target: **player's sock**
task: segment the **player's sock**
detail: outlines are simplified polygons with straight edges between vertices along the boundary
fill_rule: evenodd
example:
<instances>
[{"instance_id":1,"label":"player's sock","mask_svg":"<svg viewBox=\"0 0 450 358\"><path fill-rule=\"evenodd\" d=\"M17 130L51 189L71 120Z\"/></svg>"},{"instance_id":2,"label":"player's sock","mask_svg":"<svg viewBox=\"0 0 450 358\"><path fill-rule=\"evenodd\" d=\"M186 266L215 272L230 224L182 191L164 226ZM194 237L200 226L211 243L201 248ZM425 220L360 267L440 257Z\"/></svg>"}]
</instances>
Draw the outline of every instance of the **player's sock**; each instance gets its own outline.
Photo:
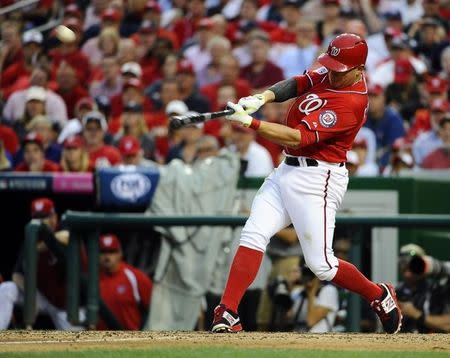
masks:
<instances>
[{"instance_id":1,"label":"player's sock","mask_svg":"<svg viewBox=\"0 0 450 358\"><path fill-rule=\"evenodd\" d=\"M223 304L229 309L236 312L239 304L245 292L255 278L258 272L264 253L260 251L248 248L243 246L239 246L233 261L223 296L221 302Z\"/></svg>"},{"instance_id":2,"label":"player's sock","mask_svg":"<svg viewBox=\"0 0 450 358\"><path fill-rule=\"evenodd\" d=\"M338 271L332 281L332 282L341 287L345 288L362 296L370 302L377 299L381 296L383 292L382 288L367 278L352 264L343 260L338 259L339 263Z\"/></svg>"}]
</instances>

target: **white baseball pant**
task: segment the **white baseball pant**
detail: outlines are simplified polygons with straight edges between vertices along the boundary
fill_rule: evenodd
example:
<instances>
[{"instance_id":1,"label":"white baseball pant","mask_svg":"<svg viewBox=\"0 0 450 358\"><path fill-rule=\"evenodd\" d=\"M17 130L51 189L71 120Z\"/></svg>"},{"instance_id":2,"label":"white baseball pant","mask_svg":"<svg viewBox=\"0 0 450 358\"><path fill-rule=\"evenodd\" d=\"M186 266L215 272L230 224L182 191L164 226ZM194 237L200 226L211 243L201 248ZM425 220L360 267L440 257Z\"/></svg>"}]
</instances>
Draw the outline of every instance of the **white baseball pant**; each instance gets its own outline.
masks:
<instances>
[{"instance_id":1,"label":"white baseball pant","mask_svg":"<svg viewBox=\"0 0 450 358\"><path fill-rule=\"evenodd\" d=\"M252 204L250 216L242 231L240 245L264 252L271 238L276 233L292 223L299 239L307 266L312 270L319 279L331 281L337 273L338 261L334 255L332 247L336 213L341 203L347 188L348 180L348 172L345 166L319 161L316 167L308 166L304 157L298 157L300 166L290 166L283 162L271 173L257 193Z\"/></svg>"},{"instance_id":2,"label":"white baseball pant","mask_svg":"<svg viewBox=\"0 0 450 358\"><path fill-rule=\"evenodd\" d=\"M23 304L24 295L14 281L7 281L0 284L0 330L3 330L7 329L11 321L13 312L13 308L15 304ZM52 305L41 293L37 292L36 299L37 311L48 314L52 320L56 328L60 330L79 331L85 328L80 326L75 326L68 322L66 312ZM85 315L83 310L80 310L80 319L82 319Z\"/></svg>"}]
</instances>

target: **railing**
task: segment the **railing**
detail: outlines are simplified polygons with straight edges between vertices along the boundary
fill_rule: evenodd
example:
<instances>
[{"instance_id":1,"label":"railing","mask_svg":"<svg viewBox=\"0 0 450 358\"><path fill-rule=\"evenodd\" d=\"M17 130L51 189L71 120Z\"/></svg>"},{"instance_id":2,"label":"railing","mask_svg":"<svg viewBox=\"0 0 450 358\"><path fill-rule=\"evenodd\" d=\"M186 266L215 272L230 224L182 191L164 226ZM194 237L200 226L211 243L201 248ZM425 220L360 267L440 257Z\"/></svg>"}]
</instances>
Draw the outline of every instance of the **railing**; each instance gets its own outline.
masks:
<instances>
[{"instance_id":1,"label":"railing","mask_svg":"<svg viewBox=\"0 0 450 358\"><path fill-rule=\"evenodd\" d=\"M87 237L88 265L87 312L87 324L89 328L94 328L97 320L97 315L99 308L99 289L98 285L99 273L99 258L98 237L102 229L106 227L110 230L128 227L136 231L150 229L156 226L223 226L238 227L244 225L247 217L241 216L190 216L151 216L144 214L112 214L68 211L64 216L63 220L71 233L67 254L67 312L69 321L75 324L79 323L78 319L80 284L80 240ZM357 266L361 266L361 253L362 229L376 227L387 227L450 228L450 215L417 215L402 214L393 216L337 216L335 225L351 226L359 235L352 241L351 262ZM34 322L36 285L36 243L40 224L33 219L26 227L25 252L27 262L25 273L25 298L24 321L26 328L31 328ZM359 331L360 313L360 298L356 295L351 295L349 305L350 322L349 327L351 331Z\"/></svg>"}]
</instances>

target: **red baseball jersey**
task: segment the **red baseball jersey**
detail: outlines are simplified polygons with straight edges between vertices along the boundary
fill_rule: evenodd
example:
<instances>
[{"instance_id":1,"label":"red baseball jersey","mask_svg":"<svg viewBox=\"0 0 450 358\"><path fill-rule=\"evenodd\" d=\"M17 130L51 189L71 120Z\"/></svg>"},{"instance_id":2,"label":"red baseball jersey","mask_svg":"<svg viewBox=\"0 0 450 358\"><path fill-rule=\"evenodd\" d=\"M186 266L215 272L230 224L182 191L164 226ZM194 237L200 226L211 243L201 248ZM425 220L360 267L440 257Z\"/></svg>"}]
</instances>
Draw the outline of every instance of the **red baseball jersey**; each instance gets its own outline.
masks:
<instances>
[{"instance_id":1,"label":"red baseball jersey","mask_svg":"<svg viewBox=\"0 0 450 358\"><path fill-rule=\"evenodd\" d=\"M103 301L113 314L126 330L140 330L142 322L142 307L148 309L150 301L152 288L152 282L146 274L130 265L122 262L117 272L113 275L100 272L100 294ZM100 320L97 326L98 329L107 329L106 324Z\"/></svg>"},{"instance_id":2,"label":"red baseball jersey","mask_svg":"<svg viewBox=\"0 0 450 358\"><path fill-rule=\"evenodd\" d=\"M355 137L367 118L368 99L366 82L364 77L358 82L350 86L339 89L332 89L327 76L328 71L324 66L313 71L309 71L304 75L295 77L299 96L293 101L286 118L286 125L292 128L298 128L302 133L302 142L311 144L297 148L284 148L287 154L295 156L302 156L333 163L346 162L346 152L351 149Z\"/></svg>"}]
</instances>

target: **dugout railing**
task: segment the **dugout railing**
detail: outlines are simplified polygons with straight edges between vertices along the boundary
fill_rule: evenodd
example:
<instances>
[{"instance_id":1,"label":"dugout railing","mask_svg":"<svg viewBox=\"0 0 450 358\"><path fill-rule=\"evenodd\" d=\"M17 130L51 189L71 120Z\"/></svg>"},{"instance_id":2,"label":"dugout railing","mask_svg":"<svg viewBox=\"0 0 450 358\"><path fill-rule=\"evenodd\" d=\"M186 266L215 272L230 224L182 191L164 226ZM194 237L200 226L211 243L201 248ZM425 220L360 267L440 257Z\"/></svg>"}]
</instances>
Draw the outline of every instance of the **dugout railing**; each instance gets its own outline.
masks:
<instances>
[{"instance_id":1,"label":"dugout railing","mask_svg":"<svg viewBox=\"0 0 450 358\"><path fill-rule=\"evenodd\" d=\"M85 239L88 256L88 272L86 296L86 323L89 328L95 328L99 307L99 255L98 238L101 232L106 228L110 231L115 229L132 228L132 231L147 230L157 226L226 226L234 228L244 226L247 216L153 216L146 214L112 213L100 213L67 211L63 217L64 224L71 232L66 256L67 274L67 313L69 321L75 324L79 324L80 272L80 242ZM384 216L367 216L345 215L337 216L336 225L349 227L353 231L351 251L350 255L352 263L359 267L361 266L361 242L367 238L362 236L365 229L384 227L401 228L450 228L450 215L404 214ZM37 262L37 254L36 245L39 231L43 228L38 220L33 220L25 227L25 253L24 324L27 329L31 329L35 319L36 308ZM361 299L353 293L349 298L348 321L348 327L350 331L359 332L360 326Z\"/></svg>"}]
</instances>

